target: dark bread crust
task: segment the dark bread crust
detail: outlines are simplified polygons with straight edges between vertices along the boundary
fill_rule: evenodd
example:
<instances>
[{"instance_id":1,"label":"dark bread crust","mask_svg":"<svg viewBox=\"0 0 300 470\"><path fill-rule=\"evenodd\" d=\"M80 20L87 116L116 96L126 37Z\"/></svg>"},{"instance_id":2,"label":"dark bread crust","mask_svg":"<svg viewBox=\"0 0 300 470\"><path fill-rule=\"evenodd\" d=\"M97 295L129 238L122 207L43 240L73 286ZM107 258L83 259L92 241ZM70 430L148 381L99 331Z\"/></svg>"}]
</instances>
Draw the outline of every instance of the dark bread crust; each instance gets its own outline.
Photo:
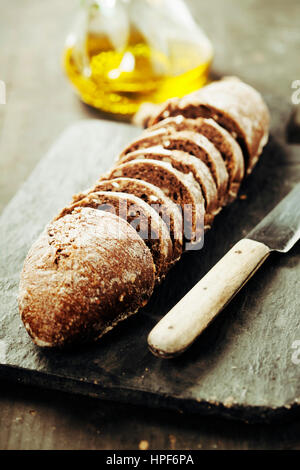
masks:
<instances>
[{"instance_id":1,"label":"dark bread crust","mask_svg":"<svg viewBox=\"0 0 300 470\"><path fill-rule=\"evenodd\" d=\"M21 317L28 332L37 345L45 347L54 347L78 344L97 339L112 328L118 322L136 311L147 302L153 291L155 270L151 254L143 241L132 227L123 220L111 214L82 207L75 212L47 226L30 250L25 260L20 282L19 307Z\"/></svg>"},{"instance_id":2,"label":"dark bread crust","mask_svg":"<svg viewBox=\"0 0 300 470\"><path fill-rule=\"evenodd\" d=\"M176 262L181 256L183 248L183 238L182 234L183 230L183 223L181 209L178 205L174 204L163 192L162 190L150 183L140 180L132 178L116 178L116 179L97 182L94 186L85 192L76 194L73 198L74 203L79 201L91 193L102 191L108 191L128 193L140 198L150 205L160 216L167 226L170 234L173 245L173 250L172 263Z\"/></svg>"},{"instance_id":3,"label":"dark bread crust","mask_svg":"<svg viewBox=\"0 0 300 470\"><path fill-rule=\"evenodd\" d=\"M124 163L138 159L153 159L163 161L171 164L173 168L185 174L191 173L196 181L199 185L205 200L205 217L204 219L205 227L209 228L211 225L215 216L220 210L218 198L218 192L216 186L209 170L205 163L199 159L185 152L177 150L170 150L166 149L161 146L156 146L138 150L125 155L120 161L120 163Z\"/></svg>"},{"instance_id":4,"label":"dark bread crust","mask_svg":"<svg viewBox=\"0 0 300 470\"><path fill-rule=\"evenodd\" d=\"M71 213L78 208L85 207L111 212L124 219L131 225L136 228L137 232L151 251L156 269L157 282L161 281L169 270L172 258L173 247L169 232L166 225L154 209L141 199L130 194L118 192L112 192L98 191L100 192L91 193L81 200L64 208L57 217L57 220L66 215Z\"/></svg>"},{"instance_id":5,"label":"dark bread crust","mask_svg":"<svg viewBox=\"0 0 300 470\"><path fill-rule=\"evenodd\" d=\"M155 129L153 132L144 132L142 136L128 145L120 155L120 161L127 154L137 150L160 145L167 149L184 151L198 158L206 163L210 169L218 190L219 204L223 205L227 193L228 181L228 175L225 164L220 153L214 145L205 137L192 131L170 132L165 128Z\"/></svg>"},{"instance_id":6,"label":"dark bread crust","mask_svg":"<svg viewBox=\"0 0 300 470\"><path fill-rule=\"evenodd\" d=\"M137 159L131 162L120 164L107 173L103 178L109 180L120 177L126 177L140 179L153 184L158 187L175 203L180 205L182 209L184 217L184 233L185 239L191 242L195 241L198 243L203 236L202 229L205 213L204 200L198 184L197 184L192 175L186 175L173 168L171 164L156 160Z\"/></svg>"},{"instance_id":7,"label":"dark bread crust","mask_svg":"<svg viewBox=\"0 0 300 470\"><path fill-rule=\"evenodd\" d=\"M268 134L270 118L268 110L260 94L253 88L234 77L230 77L210 84L195 92L188 95L181 99L174 99L167 102L152 119L148 120L149 127L166 118L171 116L182 115L189 118L196 118L201 117L212 118L231 133L233 137L237 139L243 151L247 169L247 173L250 173L257 161L262 150L268 139Z\"/></svg>"},{"instance_id":8,"label":"dark bread crust","mask_svg":"<svg viewBox=\"0 0 300 470\"><path fill-rule=\"evenodd\" d=\"M175 130L178 132L187 130L196 132L202 135L212 142L221 154L225 163L229 178L226 200L225 198L227 204L233 201L237 194L244 175L244 158L240 146L230 133L211 118L198 118L192 119L186 118L181 115L172 117L167 118L148 128L144 133L152 132L158 129L164 128L167 131L171 132Z\"/></svg>"}]
</instances>

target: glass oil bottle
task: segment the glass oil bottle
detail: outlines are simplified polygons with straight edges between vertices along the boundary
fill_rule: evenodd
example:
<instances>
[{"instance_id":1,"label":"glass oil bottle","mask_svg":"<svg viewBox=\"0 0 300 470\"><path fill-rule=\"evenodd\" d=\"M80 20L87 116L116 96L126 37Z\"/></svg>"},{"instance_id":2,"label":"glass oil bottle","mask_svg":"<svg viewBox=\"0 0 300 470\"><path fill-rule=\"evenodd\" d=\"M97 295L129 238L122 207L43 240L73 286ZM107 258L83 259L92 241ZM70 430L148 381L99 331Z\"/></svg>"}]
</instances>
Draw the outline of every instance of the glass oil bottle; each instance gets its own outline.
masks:
<instances>
[{"instance_id":1,"label":"glass oil bottle","mask_svg":"<svg viewBox=\"0 0 300 470\"><path fill-rule=\"evenodd\" d=\"M194 21L184 2L180 0L83 0L73 30L67 39L64 54L64 68L69 79L84 102L106 112L125 115L132 115L137 111L141 103L146 102L160 103L171 97L180 97L201 87L206 83L213 54L211 43Z\"/></svg>"}]
</instances>

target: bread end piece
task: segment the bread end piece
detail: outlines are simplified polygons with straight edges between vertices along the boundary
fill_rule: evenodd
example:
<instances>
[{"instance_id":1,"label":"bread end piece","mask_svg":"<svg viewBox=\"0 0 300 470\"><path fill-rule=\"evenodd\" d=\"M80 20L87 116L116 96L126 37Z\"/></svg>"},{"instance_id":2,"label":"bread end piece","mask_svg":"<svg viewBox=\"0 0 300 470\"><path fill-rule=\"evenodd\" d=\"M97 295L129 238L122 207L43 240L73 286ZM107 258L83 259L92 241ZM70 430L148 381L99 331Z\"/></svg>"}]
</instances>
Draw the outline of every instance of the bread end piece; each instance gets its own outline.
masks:
<instances>
[{"instance_id":1,"label":"bread end piece","mask_svg":"<svg viewBox=\"0 0 300 470\"><path fill-rule=\"evenodd\" d=\"M21 277L19 296L19 311L26 329L36 345L43 347L56 347L71 346L96 340L124 319L146 304L153 291L155 279L155 269L152 256L144 242L127 222L112 214L88 208L81 208L76 211L48 225L30 250L25 260Z\"/></svg>"}]
</instances>

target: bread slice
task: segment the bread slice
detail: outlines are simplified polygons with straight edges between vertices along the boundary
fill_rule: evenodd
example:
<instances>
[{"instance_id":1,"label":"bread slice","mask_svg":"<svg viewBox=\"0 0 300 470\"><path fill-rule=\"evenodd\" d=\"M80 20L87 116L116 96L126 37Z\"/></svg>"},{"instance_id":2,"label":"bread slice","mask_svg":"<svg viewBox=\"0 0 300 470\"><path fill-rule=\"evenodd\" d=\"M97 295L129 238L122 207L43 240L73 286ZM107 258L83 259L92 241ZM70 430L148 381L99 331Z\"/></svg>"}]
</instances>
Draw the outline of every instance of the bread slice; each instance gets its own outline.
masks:
<instances>
[{"instance_id":1,"label":"bread slice","mask_svg":"<svg viewBox=\"0 0 300 470\"><path fill-rule=\"evenodd\" d=\"M124 192L140 198L150 205L160 216L167 225L173 245L173 252L172 261L175 262L180 258L183 248L183 224L181 207L172 202L170 198L165 195L162 190L150 183L140 180L132 178L116 178L116 179L97 182L93 187L84 192L76 194L73 198L73 202L76 202L82 199L92 192L105 191Z\"/></svg>"},{"instance_id":2,"label":"bread slice","mask_svg":"<svg viewBox=\"0 0 300 470\"><path fill-rule=\"evenodd\" d=\"M101 191L88 194L85 198L64 208L58 216L58 219L72 212L79 207L88 207L113 213L124 219L133 227L134 227L139 235L144 241L151 251L156 268L156 276L158 282L163 279L170 267L172 259L173 246L167 226L154 209L148 204L141 199L132 195L119 192L110 192Z\"/></svg>"},{"instance_id":3,"label":"bread slice","mask_svg":"<svg viewBox=\"0 0 300 470\"><path fill-rule=\"evenodd\" d=\"M139 159L127 163L121 164L115 167L104 176L103 179L110 179L122 177L126 177L140 179L155 185L161 189L167 197L171 198L173 202L180 205L183 211L184 231L184 237L187 241L195 244L195 247L200 246L203 241L203 230L205 209L204 204L204 200L198 184L197 184L192 175L186 175L173 168L171 164L156 160L151 160Z\"/></svg>"},{"instance_id":4,"label":"bread slice","mask_svg":"<svg viewBox=\"0 0 300 470\"><path fill-rule=\"evenodd\" d=\"M117 158L117 161L121 160L127 154L140 149L144 149L148 147L158 145L162 145L162 140L166 138L167 133L166 129L162 128L154 129L149 136L149 132L141 134L141 136L136 139L128 144L123 150Z\"/></svg>"},{"instance_id":5,"label":"bread slice","mask_svg":"<svg viewBox=\"0 0 300 470\"><path fill-rule=\"evenodd\" d=\"M222 80L214 82L205 87L182 98L170 100L161 107L159 111L152 119L148 120L148 125L151 126L168 117L179 115L190 118L196 118L201 117L212 118L231 133L231 134L239 143L243 151L247 172L250 173L257 161L262 150L268 139L270 116L266 105L261 96L255 89L245 83L234 77L229 77Z\"/></svg>"},{"instance_id":6,"label":"bread slice","mask_svg":"<svg viewBox=\"0 0 300 470\"><path fill-rule=\"evenodd\" d=\"M217 189L211 174L206 164L199 159L185 152L177 150L172 150L164 149L161 145L135 151L124 156L120 161L120 163L124 163L138 159L153 159L163 161L171 164L173 168L186 174L192 174L195 180L199 185L205 200L205 220L204 218L205 227L209 228L211 225L215 216L221 209L218 202L218 194Z\"/></svg>"},{"instance_id":7,"label":"bread slice","mask_svg":"<svg viewBox=\"0 0 300 470\"><path fill-rule=\"evenodd\" d=\"M145 133L138 139L128 145L120 155L120 160L127 154L133 151L150 147L157 145L162 145L164 148L172 150L182 150L198 158L206 163L211 172L217 187L220 206L222 206L226 197L228 182L228 175L225 164L220 153L216 148L206 137L191 131L174 132L170 133L164 127L153 131Z\"/></svg>"},{"instance_id":8,"label":"bread slice","mask_svg":"<svg viewBox=\"0 0 300 470\"><path fill-rule=\"evenodd\" d=\"M227 204L233 201L237 195L241 183L244 176L244 158L240 146L228 131L212 119L202 118L190 119L180 115L172 117L167 118L148 128L145 133L155 131L162 128L169 132L192 131L201 134L214 144L215 146L221 154L225 163L229 178L227 194L225 199Z\"/></svg>"},{"instance_id":9,"label":"bread slice","mask_svg":"<svg viewBox=\"0 0 300 470\"><path fill-rule=\"evenodd\" d=\"M59 347L83 343L97 339L110 330L119 322L135 312L147 302L153 292L155 276L155 269L151 253L143 241L129 224L115 215L88 208L79 208L71 214L61 218L47 226L30 250L25 260L21 278L19 296L19 308L22 320L29 334L37 345L43 347Z\"/></svg>"}]
</instances>

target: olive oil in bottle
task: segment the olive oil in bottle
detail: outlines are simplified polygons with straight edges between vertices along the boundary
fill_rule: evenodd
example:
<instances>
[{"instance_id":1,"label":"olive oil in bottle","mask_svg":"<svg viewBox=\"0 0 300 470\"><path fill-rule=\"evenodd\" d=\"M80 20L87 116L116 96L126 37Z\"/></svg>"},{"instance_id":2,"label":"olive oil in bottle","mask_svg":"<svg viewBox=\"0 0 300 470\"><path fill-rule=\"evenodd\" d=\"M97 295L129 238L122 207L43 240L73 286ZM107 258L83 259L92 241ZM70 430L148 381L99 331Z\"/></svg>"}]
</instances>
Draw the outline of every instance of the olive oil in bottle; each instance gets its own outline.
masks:
<instances>
[{"instance_id":1,"label":"olive oil in bottle","mask_svg":"<svg viewBox=\"0 0 300 470\"><path fill-rule=\"evenodd\" d=\"M162 102L169 98L176 96L180 97L203 86L207 80L212 57L212 48L210 42L197 26L181 0L105 0L89 1L85 0L82 4L75 31L68 37L64 53L64 67L68 77L84 102L103 111L118 114L131 115L137 111L141 103L146 101L156 103ZM166 14L169 8L173 8L170 22ZM187 21L191 23L187 33ZM177 8L178 18L173 13Z\"/></svg>"}]
</instances>

